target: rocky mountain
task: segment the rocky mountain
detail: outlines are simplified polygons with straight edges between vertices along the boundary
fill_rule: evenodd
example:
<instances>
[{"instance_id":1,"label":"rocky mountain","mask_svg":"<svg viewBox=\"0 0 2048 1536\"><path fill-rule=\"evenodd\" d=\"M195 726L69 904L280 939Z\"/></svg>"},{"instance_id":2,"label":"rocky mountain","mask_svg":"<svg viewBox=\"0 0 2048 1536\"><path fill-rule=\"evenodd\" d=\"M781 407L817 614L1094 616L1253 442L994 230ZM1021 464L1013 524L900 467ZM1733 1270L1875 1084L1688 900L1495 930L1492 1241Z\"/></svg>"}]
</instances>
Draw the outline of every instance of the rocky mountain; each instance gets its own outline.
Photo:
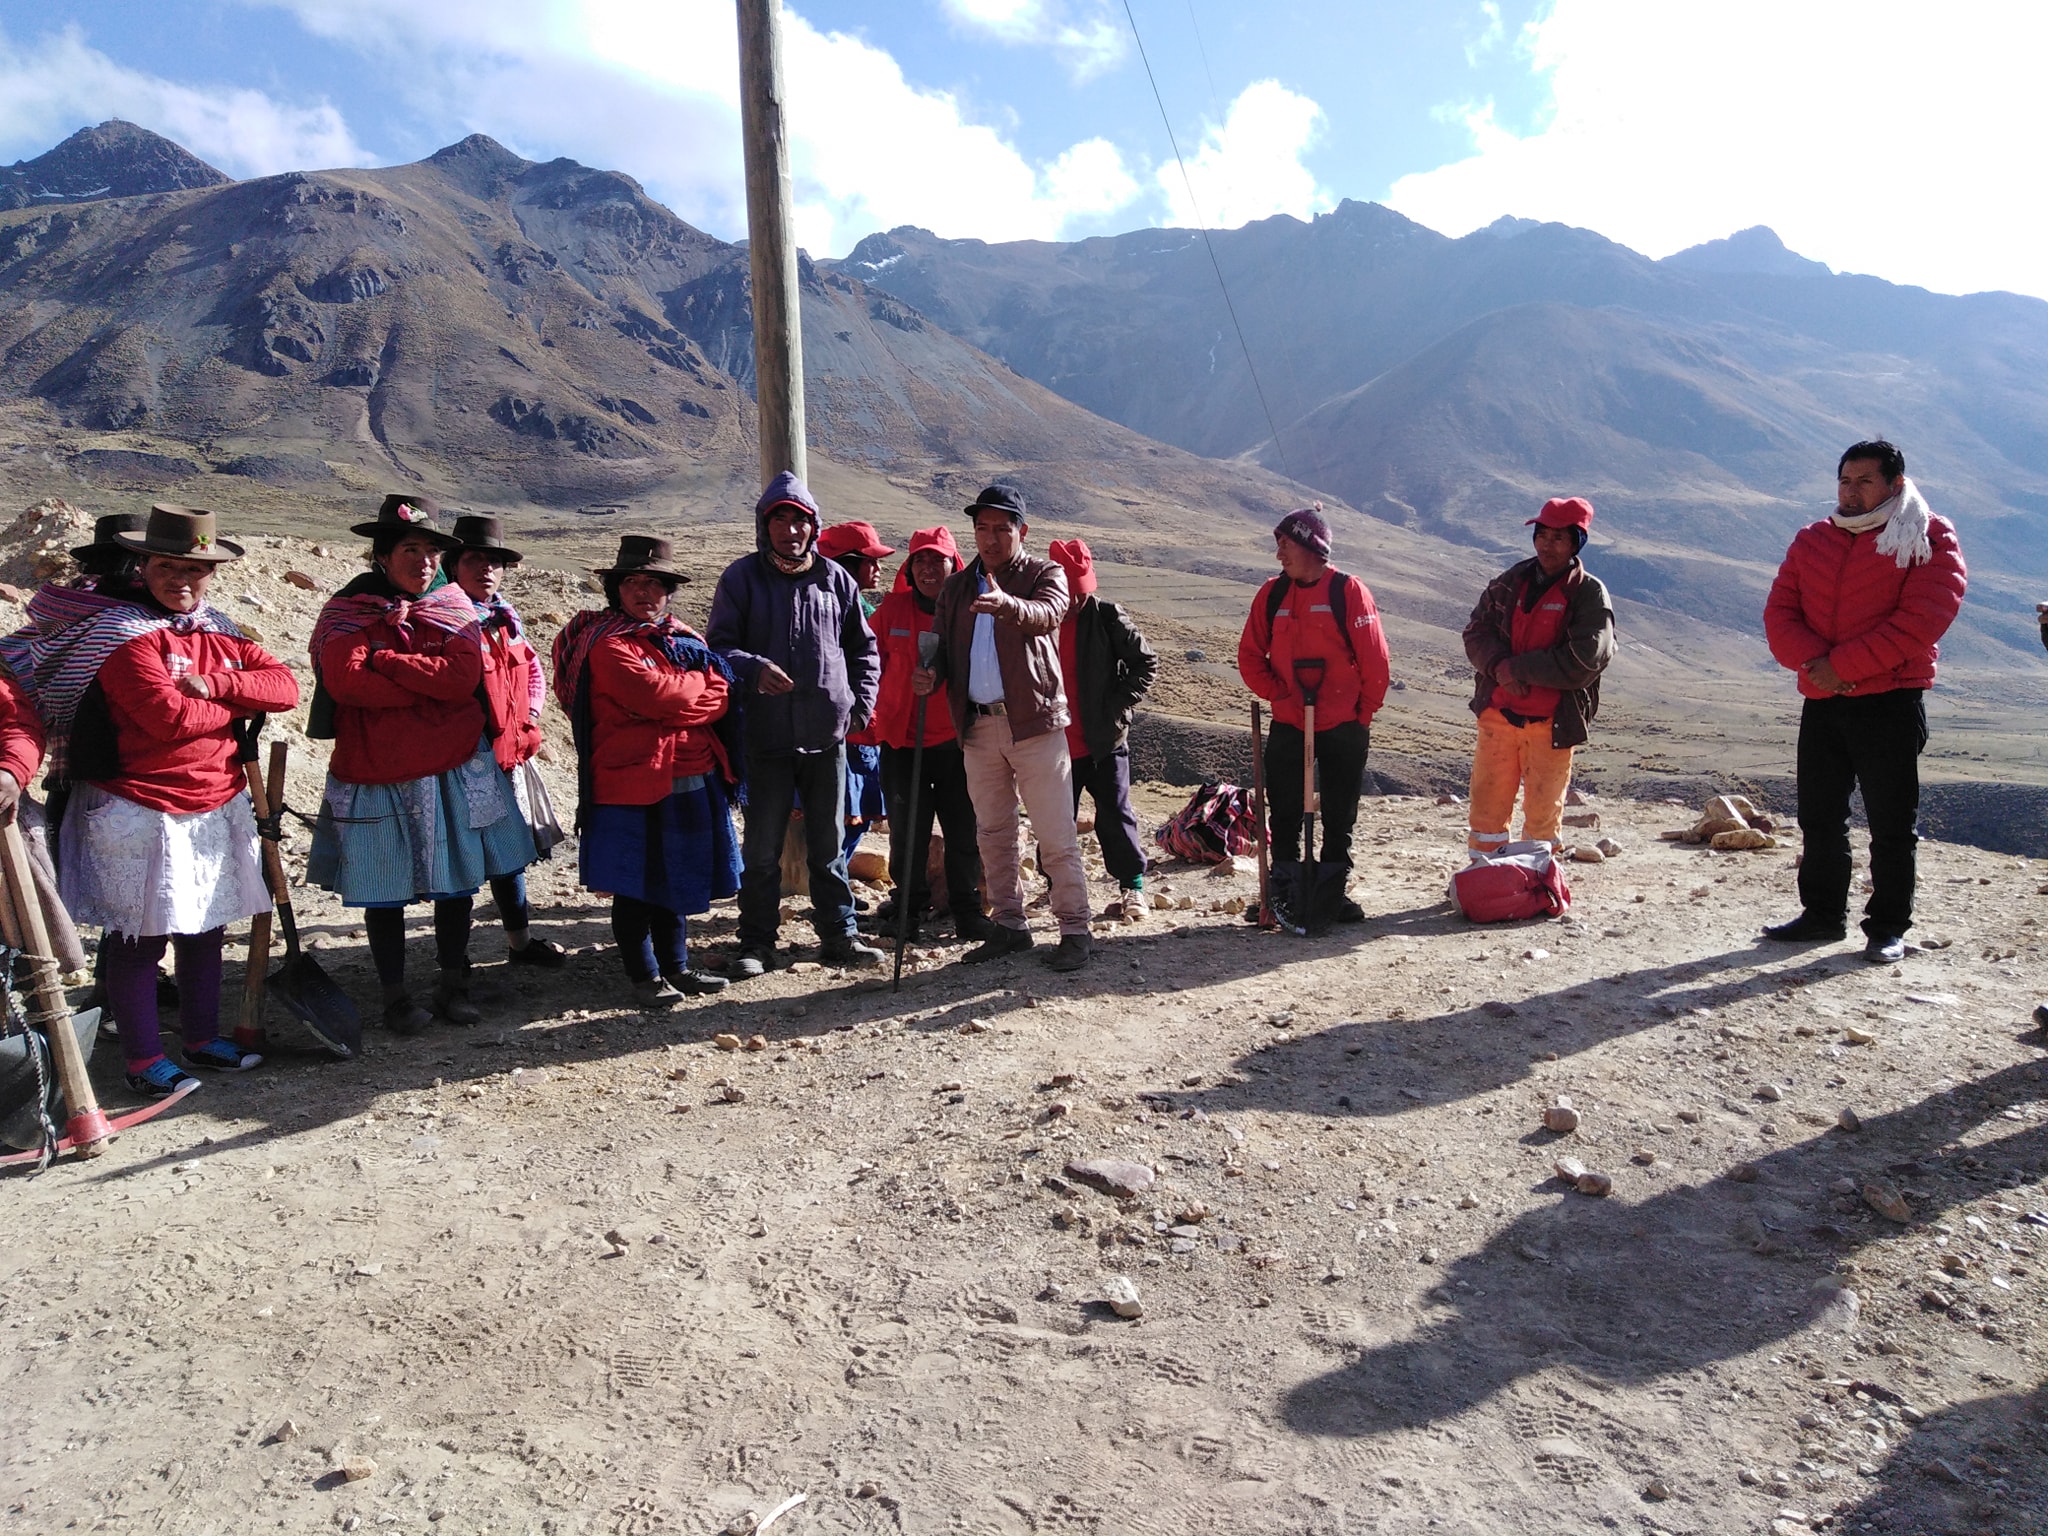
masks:
<instances>
[{"instance_id":1,"label":"rocky mountain","mask_svg":"<svg viewBox=\"0 0 2048 1536\"><path fill-rule=\"evenodd\" d=\"M169 139L117 118L94 127L82 129L45 154L0 170L0 210L42 206L222 185L230 178Z\"/></svg>"},{"instance_id":2,"label":"rocky mountain","mask_svg":"<svg viewBox=\"0 0 2048 1536\"><path fill-rule=\"evenodd\" d=\"M1496 551L1519 546L1518 509L1559 490L1586 491L1601 508L1603 565L1631 598L1753 628L1762 585L1792 529L1830 504L1835 455L1851 440L1878 432L1898 440L1939 508L1964 521L1989 635L2025 617L2048 566L2048 303L2001 293L1951 297L1827 270L1758 228L1655 262L1588 231L1512 218L1453 241L1379 206L1350 202L1308 223L1280 216L1212 237L1259 379L1247 367L1198 232L1156 229L1068 244L945 240L912 228L869 237L840 265L1092 411L1207 455L1245 454L1397 524Z\"/></svg>"},{"instance_id":3,"label":"rocky mountain","mask_svg":"<svg viewBox=\"0 0 2048 1536\"><path fill-rule=\"evenodd\" d=\"M17 301L0 311L0 408L18 451L0 470L28 498L95 485L159 489L313 523L389 484L422 483L455 499L496 506L673 516L751 503L755 479L749 282L745 251L688 226L624 175L563 160L535 164L478 135L408 166L286 175L0 212L0 287ZM1222 463L1161 445L1078 407L938 328L900 299L845 272L804 264L803 300L813 472L853 514L911 523L962 502L996 473L1021 481L1037 503L1112 535L1151 522L1167 527L1162 547L1215 544L1215 528L1191 530L1164 515L1167 507L1213 508L1231 539L1251 538L1303 495L1255 465Z\"/></svg>"}]
</instances>

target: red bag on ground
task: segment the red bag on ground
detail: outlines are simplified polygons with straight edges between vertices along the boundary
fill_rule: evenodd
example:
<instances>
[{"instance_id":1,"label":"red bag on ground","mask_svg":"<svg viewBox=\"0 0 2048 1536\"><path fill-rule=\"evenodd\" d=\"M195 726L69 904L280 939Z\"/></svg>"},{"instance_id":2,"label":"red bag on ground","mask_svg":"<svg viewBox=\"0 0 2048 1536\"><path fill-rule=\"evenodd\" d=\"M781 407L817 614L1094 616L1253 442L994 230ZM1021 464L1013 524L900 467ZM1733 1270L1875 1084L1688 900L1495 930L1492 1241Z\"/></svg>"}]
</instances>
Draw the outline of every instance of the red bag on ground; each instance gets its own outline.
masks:
<instances>
[{"instance_id":1,"label":"red bag on ground","mask_svg":"<svg viewBox=\"0 0 2048 1536\"><path fill-rule=\"evenodd\" d=\"M1568 909L1572 898L1550 845L1543 842L1509 843L1491 855L1473 854L1473 862L1453 876L1450 887L1451 901L1468 920L1484 923L1559 916Z\"/></svg>"},{"instance_id":2,"label":"red bag on ground","mask_svg":"<svg viewBox=\"0 0 2048 1536\"><path fill-rule=\"evenodd\" d=\"M1247 790L1228 783L1206 783L1197 789L1184 808L1157 830L1156 841L1172 855L1189 861L1216 864L1228 857L1250 853L1256 845L1257 828Z\"/></svg>"}]
</instances>

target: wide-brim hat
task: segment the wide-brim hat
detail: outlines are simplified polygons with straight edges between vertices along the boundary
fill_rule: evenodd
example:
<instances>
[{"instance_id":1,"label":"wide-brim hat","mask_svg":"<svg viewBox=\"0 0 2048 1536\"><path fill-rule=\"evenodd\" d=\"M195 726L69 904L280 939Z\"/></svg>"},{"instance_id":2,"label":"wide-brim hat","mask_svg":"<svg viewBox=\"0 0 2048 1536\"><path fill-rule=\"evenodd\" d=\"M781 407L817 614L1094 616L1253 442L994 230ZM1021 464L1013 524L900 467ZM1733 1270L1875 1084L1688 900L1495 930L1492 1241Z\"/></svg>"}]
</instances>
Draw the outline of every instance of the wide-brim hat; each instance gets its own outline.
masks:
<instances>
[{"instance_id":1,"label":"wide-brim hat","mask_svg":"<svg viewBox=\"0 0 2048 1536\"><path fill-rule=\"evenodd\" d=\"M1027 521L1025 497L1020 490L1005 484L996 484L986 488L963 511L971 518L981 509L990 509L1003 511L1019 522Z\"/></svg>"},{"instance_id":2,"label":"wide-brim hat","mask_svg":"<svg viewBox=\"0 0 2048 1536\"><path fill-rule=\"evenodd\" d=\"M70 552L75 559L82 559L111 552L122 552L122 547L115 542L115 536L123 532L142 533L147 521L146 514L129 512L103 515L96 519L91 543L73 548Z\"/></svg>"},{"instance_id":3,"label":"wide-brim hat","mask_svg":"<svg viewBox=\"0 0 2048 1536\"><path fill-rule=\"evenodd\" d=\"M623 578L641 574L657 576L674 585L688 582L691 578L675 565L673 547L669 540L646 535L623 535L613 564L609 567L596 569L593 573L603 578Z\"/></svg>"},{"instance_id":4,"label":"wide-brim hat","mask_svg":"<svg viewBox=\"0 0 2048 1536\"><path fill-rule=\"evenodd\" d=\"M392 494L385 497L375 520L350 526L353 534L371 538L396 533L400 535L417 534L426 537L445 550L457 548L457 541L436 527L435 522L440 510L439 503L432 497L416 494Z\"/></svg>"},{"instance_id":5,"label":"wide-brim hat","mask_svg":"<svg viewBox=\"0 0 2048 1536\"><path fill-rule=\"evenodd\" d=\"M217 564L243 557L245 550L240 544L217 536L214 512L167 504L153 504L141 532L120 531L113 534L113 543L134 554L153 554Z\"/></svg>"},{"instance_id":6,"label":"wide-brim hat","mask_svg":"<svg viewBox=\"0 0 2048 1536\"><path fill-rule=\"evenodd\" d=\"M501 518L492 515L472 514L458 517L453 525L452 536L457 546L455 553L474 551L493 556L508 567L522 562L523 554L505 545Z\"/></svg>"}]
</instances>

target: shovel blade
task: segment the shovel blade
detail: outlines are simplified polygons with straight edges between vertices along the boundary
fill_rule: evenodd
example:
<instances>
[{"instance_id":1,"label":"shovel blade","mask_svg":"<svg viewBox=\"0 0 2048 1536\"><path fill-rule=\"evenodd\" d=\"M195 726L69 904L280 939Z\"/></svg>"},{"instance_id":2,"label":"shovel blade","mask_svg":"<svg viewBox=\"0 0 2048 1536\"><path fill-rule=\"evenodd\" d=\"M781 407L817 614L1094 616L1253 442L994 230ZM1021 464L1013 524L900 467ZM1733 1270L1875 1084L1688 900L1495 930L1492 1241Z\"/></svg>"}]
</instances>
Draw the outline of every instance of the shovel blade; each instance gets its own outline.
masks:
<instances>
[{"instance_id":1,"label":"shovel blade","mask_svg":"<svg viewBox=\"0 0 2048 1536\"><path fill-rule=\"evenodd\" d=\"M362 1021L353 999L308 955L301 953L288 959L267 981L271 994L304 1026L321 1048L339 1060L350 1059L359 1052L362 1042Z\"/></svg>"}]
</instances>

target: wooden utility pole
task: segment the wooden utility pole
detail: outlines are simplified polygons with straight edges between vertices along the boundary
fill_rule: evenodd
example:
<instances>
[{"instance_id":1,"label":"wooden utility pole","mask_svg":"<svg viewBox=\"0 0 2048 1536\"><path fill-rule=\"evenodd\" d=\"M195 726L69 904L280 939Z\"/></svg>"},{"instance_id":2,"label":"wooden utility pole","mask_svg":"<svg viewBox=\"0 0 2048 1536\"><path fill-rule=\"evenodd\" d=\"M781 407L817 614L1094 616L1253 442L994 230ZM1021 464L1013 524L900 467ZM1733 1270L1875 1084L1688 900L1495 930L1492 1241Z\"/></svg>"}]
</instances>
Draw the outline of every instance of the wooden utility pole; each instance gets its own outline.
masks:
<instances>
[{"instance_id":1,"label":"wooden utility pole","mask_svg":"<svg viewBox=\"0 0 2048 1536\"><path fill-rule=\"evenodd\" d=\"M807 464L798 257L794 233L782 53L780 0L737 0L740 53L742 121L744 139L761 477L763 484L785 469L807 479Z\"/></svg>"}]
</instances>

